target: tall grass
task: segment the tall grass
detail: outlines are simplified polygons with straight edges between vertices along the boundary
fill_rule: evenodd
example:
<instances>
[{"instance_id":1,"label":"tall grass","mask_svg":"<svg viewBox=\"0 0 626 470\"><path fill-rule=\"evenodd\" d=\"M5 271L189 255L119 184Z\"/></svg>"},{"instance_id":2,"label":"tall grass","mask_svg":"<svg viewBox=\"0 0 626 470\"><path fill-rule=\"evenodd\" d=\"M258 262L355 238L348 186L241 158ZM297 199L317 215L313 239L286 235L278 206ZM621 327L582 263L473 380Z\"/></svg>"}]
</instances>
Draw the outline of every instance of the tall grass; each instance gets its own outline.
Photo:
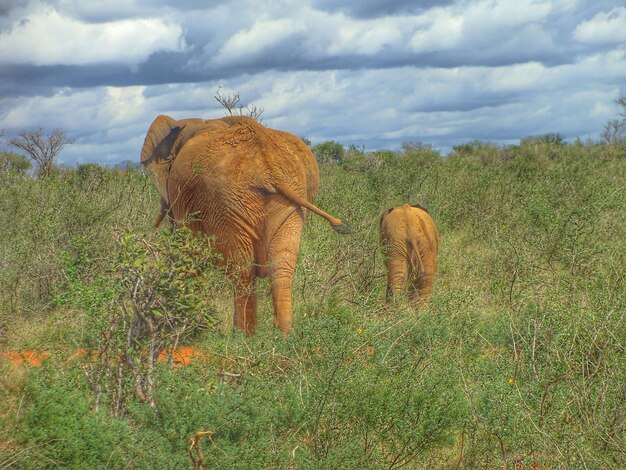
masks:
<instances>
[{"instance_id":1,"label":"tall grass","mask_svg":"<svg viewBox=\"0 0 626 470\"><path fill-rule=\"evenodd\" d=\"M191 340L205 355L187 368L155 366L152 404L130 397L122 414L94 411L94 392L82 363L61 361L74 348L97 344L102 334L94 317L108 318L114 308L120 273L115 267L125 250L115 239L120 230L148 235L158 204L155 190L141 173L122 174L93 167L64 171L42 180L6 172L0 175L0 275L0 323L2 348L32 348L57 353L39 369L25 370L2 364L0 419L0 467L13 463L21 468L85 468L184 468L189 465L187 439L200 430L215 431L202 445L206 465L219 468L532 468L617 468L625 466L626 345L624 258L626 251L625 151L616 146L530 141L504 148L476 141L461 147L444 159L428 147L408 145L402 152L349 153L341 164L324 164L317 205L351 223L352 235L339 236L313 215L306 221L294 284L295 330L284 339L272 327L268 283L260 283L260 328L252 339L230 330L232 301L228 288L219 287L211 297L222 325ZM402 304L392 307L384 304L385 274L378 239L378 218L384 209L405 202L426 204L440 230L439 266L431 304L418 315Z\"/></svg>"}]
</instances>

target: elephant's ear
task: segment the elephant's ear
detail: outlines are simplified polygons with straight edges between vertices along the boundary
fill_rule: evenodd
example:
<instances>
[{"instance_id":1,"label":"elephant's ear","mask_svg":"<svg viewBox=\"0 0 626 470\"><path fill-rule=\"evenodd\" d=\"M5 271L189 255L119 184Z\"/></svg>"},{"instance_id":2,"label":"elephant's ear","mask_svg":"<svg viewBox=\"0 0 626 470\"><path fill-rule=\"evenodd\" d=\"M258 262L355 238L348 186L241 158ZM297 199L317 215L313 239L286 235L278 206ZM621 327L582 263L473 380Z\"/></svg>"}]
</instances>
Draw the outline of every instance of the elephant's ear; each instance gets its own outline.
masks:
<instances>
[{"instance_id":1,"label":"elephant's ear","mask_svg":"<svg viewBox=\"0 0 626 470\"><path fill-rule=\"evenodd\" d=\"M141 153L141 163L145 165L152 162L156 162L169 159L173 146L177 139L183 127L171 117L163 115L159 115L152 123L147 133Z\"/></svg>"}]
</instances>

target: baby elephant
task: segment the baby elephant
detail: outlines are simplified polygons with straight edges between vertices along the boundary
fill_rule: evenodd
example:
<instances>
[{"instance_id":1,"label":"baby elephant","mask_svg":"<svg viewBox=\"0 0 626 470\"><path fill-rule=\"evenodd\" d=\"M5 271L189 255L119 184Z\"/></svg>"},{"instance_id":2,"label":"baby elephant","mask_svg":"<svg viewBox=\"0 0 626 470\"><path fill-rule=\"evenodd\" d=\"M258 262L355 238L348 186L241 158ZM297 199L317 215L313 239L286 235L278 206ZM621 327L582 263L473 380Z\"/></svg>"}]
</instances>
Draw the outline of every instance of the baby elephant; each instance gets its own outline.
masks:
<instances>
[{"instance_id":1,"label":"baby elephant","mask_svg":"<svg viewBox=\"0 0 626 470\"><path fill-rule=\"evenodd\" d=\"M380 226L381 242L388 272L387 299L395 298L404 288L408 279L410 281L409 292L409 300L414 307L420 307L426 304L432 289L436 267L438 248L438 233L434 222L426 209L419 205L412 206L405 204L386 210L381 217Z\"/></svg>"}]
</instances>

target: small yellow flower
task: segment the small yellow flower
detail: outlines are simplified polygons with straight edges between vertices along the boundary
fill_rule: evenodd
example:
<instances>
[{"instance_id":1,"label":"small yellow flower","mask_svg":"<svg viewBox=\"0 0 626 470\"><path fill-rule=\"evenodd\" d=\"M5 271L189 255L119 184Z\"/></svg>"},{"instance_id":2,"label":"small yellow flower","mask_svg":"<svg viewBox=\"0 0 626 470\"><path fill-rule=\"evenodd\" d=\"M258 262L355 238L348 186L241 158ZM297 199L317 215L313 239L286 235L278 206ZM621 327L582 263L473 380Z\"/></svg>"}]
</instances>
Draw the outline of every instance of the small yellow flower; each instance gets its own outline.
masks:
<instances>
[{"instance_id":1,"label":"small yellow flower","mask_svg":"<svg viewBox=\"0 0 626 470\"><path fill-rule=\"evenodd\" d=\"M363 334L363 330L364 329L360 328L357 330L357 334L361 335Z\"/></svg>"},{"instance_id":2,"label":"small yellow flower","mask_svg":"<svg viewBox=\"0 0 626 470\"><path fill-rule=\"evenodd\" d=\"M514 383L514 379L513 378L509 378L508 380L508 384L511 385L515 384Z\"/></svg>"},{"instance_id":3,"label":"small yellow flower","mask_svg":"<svg viewBox=\"0 0 626 470\"><path fill-rule=\"evenodd\" d=\"M305 311L303 314L303 317L307 317L307 313Z\"/></svg>"}]
</instances>

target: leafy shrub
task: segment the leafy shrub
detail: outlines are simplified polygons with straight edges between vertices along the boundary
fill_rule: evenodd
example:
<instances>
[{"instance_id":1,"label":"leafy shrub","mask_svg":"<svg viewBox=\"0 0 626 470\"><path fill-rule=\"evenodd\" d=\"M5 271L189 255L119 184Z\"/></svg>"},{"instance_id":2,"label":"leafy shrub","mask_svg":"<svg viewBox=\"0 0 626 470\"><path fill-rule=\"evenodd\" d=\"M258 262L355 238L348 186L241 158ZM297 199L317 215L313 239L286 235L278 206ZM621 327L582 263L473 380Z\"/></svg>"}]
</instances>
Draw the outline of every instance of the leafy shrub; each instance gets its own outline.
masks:
<instances>
[{"instance_id":1,"label":"leafy shrub","mask_svg":"<svg viewBox=\"0 0 626 470\"><path fill-rule=\"evenodd\" d=\"M0 173L4 173L13 172L20 174L24 174L33 167L28 157L12 152L0 152Z\"/></svg>"},{"instance_id":2,"label":"leafy shrub","mask_svg":"<svg viewBox=\"0 0 626 470\"><path fill-rule=\"evenodd\" d=\"M344 161L345 153L345 148L340 143L333 141L326 141L312 147L311 150L316 157L319 163L341 163Z\"/></svg>"},{"instance_id":3,"label":"leafy shrub","mask_svg":"<svg viewBox=\"0 0 626 470\"><path fill-rule=\"evenodd\" d=\"M134 392L140 400L149 402L154 407L153 392L155 387L154 374L155 362L160 351L176 349L182 341L187 341L201 330L214 328L216 323L215 310L211 303L223 278L215 265L220 259L211 249L211 240L202 236L196 236L188 229L179 229L170 234L163 231L150 236L128 233L118 235L119 256L110 276L109 292L114 293L110 302L95 304L97 308L90 312L95 324L99 325L99 335L95 336L93 347L97 353L97 360L85 369L95 396L95 409L104 402L115 417L123 414L130 394ZM100 282L94 286L101 291Z\"/></svg>"},{"instance_id":4,"label":"leafy shrub","mask_svg":"<svg viewBox=\"0 0 626 470\"><path fill-rule=\"evenodd\" d=\"M113 468L122 467L127 460L124 450L131 433L128 423L111 417L103 413L90 411L90 399L80 375L75 370L70 373L46 366L32 374L23 391L23 398L26 405L22 417L13 430L12 438L18 443L18 450L24 442L29 444L13 454L12 460L19 468L30 469L63 467L69 469L100 468L107 465Z\"/></svg>"},{"instance_id":5,"label":"leafy shrub","mask_svg":"<svg viewBox=\"0 0 626 470\"><path fill-rule=\"evenodd\" d=\"M0 173L0 218L8 222L0 225L0 238L7 242L0 245L0 319L5 314L18 311L31 316L50 311L54 299L66 281L66 254L75 252L77 243L84 247L91 261L89 268L85 268L83 273L86 278L97 272L101 273L107 265L109 254L115 252L114 227L126 227L141 231L149 228L156 210L152 204L158 204L158 197L146 177L136 173L120 174L110 170L105 170L108 176L93 184L88 184L73 170L61 170L45 180Z\"/></svg>"}]
</instances>

